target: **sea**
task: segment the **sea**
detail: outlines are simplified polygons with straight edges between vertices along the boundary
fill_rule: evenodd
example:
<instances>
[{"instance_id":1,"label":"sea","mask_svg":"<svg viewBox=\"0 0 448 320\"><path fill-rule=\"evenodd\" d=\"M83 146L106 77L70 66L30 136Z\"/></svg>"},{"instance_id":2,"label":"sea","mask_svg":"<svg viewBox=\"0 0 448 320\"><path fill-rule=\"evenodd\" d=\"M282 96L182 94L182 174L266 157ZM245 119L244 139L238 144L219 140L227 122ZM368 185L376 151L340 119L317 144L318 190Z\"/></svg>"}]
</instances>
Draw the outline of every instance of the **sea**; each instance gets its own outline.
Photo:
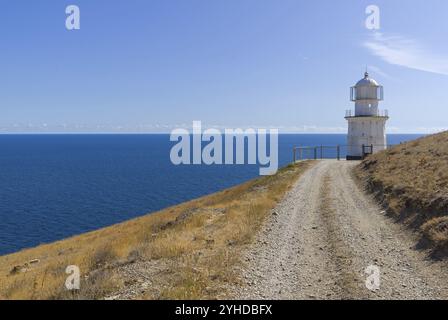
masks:
<instances>
[{"instance_id":1,"label":"sea","mask_svg":"<svg viewBox=\"0 0 448 320\"><path fill-rule=\"evenodd\" d=\"M259 165L173 165L170 159L170 150L176 142L171 142L168 134L127 135L101 134L72 134L52 135L0 135L0 256L114 224L231 187L259 176ZM279 136L279 164L283 167L293 160L293 146L333 146L346 144L346 134L284 134ZM397 144L420 137L422 135L396 134L388 136L388 144ZM329 158L335 155L323 154ZM311 153L302 155L312 157Z\"/></svg>"}]
</instances>

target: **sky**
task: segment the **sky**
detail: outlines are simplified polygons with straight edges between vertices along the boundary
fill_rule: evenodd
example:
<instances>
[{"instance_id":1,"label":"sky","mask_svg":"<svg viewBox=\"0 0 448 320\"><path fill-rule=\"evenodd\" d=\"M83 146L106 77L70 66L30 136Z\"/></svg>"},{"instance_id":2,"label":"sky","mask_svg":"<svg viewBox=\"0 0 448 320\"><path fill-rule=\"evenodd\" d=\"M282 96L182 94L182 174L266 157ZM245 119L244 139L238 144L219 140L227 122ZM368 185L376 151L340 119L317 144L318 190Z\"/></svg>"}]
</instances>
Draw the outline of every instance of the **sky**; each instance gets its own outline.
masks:
<instances>
[{"instance_id":1,"label":"sky","mask_svg":"<svg viewBox=\"0 0 448 320\"><path fill-rule=\"evenodd\" d=\"M177 127L190 128L194 120L202 121L204 127L231 128L263 127L279 128L281 132L330 133L346 133L345 110L354 108L349 99L349 88L362 78L367 65L371 77L384 86L385 99L379 107L389 111L390 119L386 127L388 133L428 133L448 129L448 19L448 2L444 0L414 1L388 0L307 1L291 0L73 0L53 0L39 1L12 0L1 2L0 9L0 133L92 132L107 133L168 132ZM80 30L66 30L67 5L77 5L80 10ZM380 30L370 30L365 27L368 5L376 5L380 10Z\"/></svg>"}]
</instances>

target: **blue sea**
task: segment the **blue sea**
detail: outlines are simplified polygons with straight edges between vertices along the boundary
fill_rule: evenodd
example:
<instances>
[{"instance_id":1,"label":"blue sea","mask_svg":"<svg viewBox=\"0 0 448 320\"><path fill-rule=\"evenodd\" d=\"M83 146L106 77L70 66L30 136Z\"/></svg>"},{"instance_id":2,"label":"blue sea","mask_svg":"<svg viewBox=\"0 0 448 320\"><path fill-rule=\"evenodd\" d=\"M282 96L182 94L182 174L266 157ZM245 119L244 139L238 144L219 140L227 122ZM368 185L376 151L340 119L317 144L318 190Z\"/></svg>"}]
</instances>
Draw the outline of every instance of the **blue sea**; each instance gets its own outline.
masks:
<instances>
[{"instance_id":1,"label":"blue sea","mask_svg":"<svg viewBox=\"0 0 448 320\"><path fill-rule=\"evenodd\" d=\"M204 165L174 166L170 160L170 149L176 143L169 140L169 135L0 135L0 255L11 253L21 249L61 239L117 223L236 185L258 176L259 165ZM346 135L287 134L279 136L279 162L282 167L292 161L292 146L342 145L346 143ZM388 143L395 144L416 138L421 135L388 135Z\"/></svg>"}]
</instances>

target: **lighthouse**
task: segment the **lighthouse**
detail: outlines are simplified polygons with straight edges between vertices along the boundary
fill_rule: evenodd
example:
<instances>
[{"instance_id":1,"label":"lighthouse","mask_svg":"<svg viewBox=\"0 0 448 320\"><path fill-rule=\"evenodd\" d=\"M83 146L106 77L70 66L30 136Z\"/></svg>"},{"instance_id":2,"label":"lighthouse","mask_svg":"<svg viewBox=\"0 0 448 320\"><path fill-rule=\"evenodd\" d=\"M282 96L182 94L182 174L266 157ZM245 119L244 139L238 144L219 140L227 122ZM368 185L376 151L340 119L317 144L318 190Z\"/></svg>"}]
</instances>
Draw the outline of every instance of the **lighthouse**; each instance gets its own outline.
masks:
<instances>
[{"instance_id":1,"label":"lighthouse","mask_svg":"<svg viewBox=\"0 0 448 320\"><path fill-rule=\"evenodd\" d=\"M385 129L386 121L389 119L387 110L379 111L379 102L383 100L383 87L377 83L374 79L370 78L368 72L366 71L363 79L357 82L355 86L350 89L350 100L355 103L354 113L352 110L347 110L345 118L348 122L347 153L347 160L358 160L364 158L365 155L377 152L386 149L387 145Z\"/></svg>"}]
</instances>

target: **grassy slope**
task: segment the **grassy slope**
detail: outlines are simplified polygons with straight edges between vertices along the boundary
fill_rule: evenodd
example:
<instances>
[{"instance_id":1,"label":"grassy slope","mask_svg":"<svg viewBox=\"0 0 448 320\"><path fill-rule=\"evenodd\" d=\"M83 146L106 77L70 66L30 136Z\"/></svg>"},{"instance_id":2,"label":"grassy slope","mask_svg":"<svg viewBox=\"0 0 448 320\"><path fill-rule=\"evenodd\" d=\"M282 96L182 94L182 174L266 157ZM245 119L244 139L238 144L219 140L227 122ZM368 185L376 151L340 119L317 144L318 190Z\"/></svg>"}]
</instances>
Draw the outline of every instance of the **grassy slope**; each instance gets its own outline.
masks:
<instances>
[{"instance_id":1,"label":"grassy slope","mask_svg":"<svg viewBox=\"0 0 448 320\"><path fill-rule=\"evenodd\" d=\"M120 266L150 260L156 260L170 265L170 274L158 280L162 289L155 293L148 292L142 294L142 298L154 299L167 298L183 298L190 299L218 297L227 283L238 281L238 277L234 274L233 267L239 263L239 253L252 239L272 209L305 169L310 166L310 162L303 162L281 169L275 176L263 177L224 191L103 229L2 257L0 257L0 299L68 299L72 298L95 299L104 297L126 286L118 270ZM81 290L75 293L69 293L64 287L66 277L65 270L68 265L78 265L82 272ZM39 262L30 264L36 258Z\"/></svg>"},{"instance_id":2,"label":"grassy slope","mask_svg":"<svg viewBox=\"0 0 448 320\"><path fill-rule=\"evenodd\" d=\"M357 169L357 174L364 182L369 190L375 193L376 197L382 202L387 209L388 213L412 227L422 232L422 244L428 245L433 248L434 252L443 253L448 247L448 131L439 134L428 136L408 143L402 144L386 151L374 155L363 161Z\"/></svg>"}]
</instances>

